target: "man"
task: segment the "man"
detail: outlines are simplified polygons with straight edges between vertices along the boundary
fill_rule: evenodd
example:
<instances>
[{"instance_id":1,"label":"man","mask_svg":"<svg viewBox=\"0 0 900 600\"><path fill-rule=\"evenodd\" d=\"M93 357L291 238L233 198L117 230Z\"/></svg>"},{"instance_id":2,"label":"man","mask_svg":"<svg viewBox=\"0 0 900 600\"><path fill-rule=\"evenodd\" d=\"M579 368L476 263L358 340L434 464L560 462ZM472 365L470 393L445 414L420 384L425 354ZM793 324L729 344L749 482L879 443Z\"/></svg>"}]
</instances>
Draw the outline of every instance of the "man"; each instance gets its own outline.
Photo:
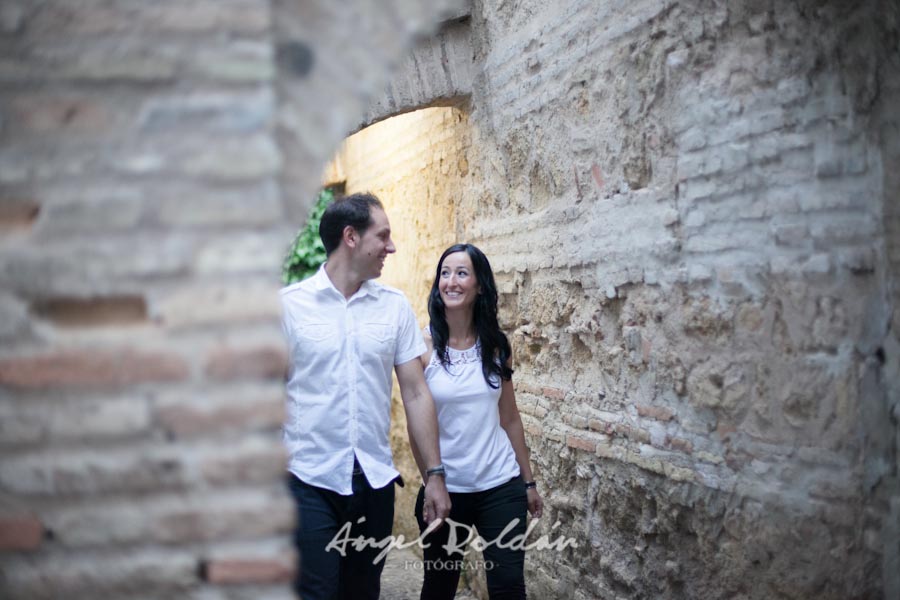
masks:
<instances>
[{"instance_id":1,"label":"man","mask_svg":"<svg viewBox=\"0 0 900 600\"><path fill-rule=\"evenodd\" d=\"M413 313L402 292L371 280L380 276L386 256L395 252L388 219L379 200L371 194L357 194L335 201L323 214L319 230L328 259L315 276L282 289L283 325L290 347L291 368L287 385L288 401L284 438L289 452L289 483L299 510L295 539L302 564L296 586L301 599L378 598L383 561L373 564L380 548L357 550L345 543L346 557L334 548L326 550L347 523L353 525L349 535L379 542L391 535L395 481L403 485L392 461L389 439L392 369L396 372L411 434L430 470L425 489L427 521L446 518L451 507L440 462L436 413L418 358L426 349Z\"/></svg>"}]
</instances>

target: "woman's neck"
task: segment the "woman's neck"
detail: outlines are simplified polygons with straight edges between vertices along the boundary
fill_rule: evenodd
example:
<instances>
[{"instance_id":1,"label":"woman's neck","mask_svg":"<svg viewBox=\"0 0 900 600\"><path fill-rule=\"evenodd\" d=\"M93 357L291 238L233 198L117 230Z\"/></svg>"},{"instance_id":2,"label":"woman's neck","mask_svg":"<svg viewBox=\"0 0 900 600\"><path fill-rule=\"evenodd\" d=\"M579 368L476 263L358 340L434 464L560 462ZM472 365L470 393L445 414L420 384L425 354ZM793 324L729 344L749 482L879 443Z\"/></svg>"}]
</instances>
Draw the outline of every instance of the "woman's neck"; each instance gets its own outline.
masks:
<instances>
[{"instance_id":1,"label":"woman's neck","mask_svg":"<svg viewBox=\"0 0 900 600\"><path fill-rule=\"evenodd\" d=\"M466 350L474 345L476 338L476 332L474 326L473 315L471 310L465 310L463 311L446 311L445 315L448 326L448 346L457 350Z\"/></svg>"}]
</instances>

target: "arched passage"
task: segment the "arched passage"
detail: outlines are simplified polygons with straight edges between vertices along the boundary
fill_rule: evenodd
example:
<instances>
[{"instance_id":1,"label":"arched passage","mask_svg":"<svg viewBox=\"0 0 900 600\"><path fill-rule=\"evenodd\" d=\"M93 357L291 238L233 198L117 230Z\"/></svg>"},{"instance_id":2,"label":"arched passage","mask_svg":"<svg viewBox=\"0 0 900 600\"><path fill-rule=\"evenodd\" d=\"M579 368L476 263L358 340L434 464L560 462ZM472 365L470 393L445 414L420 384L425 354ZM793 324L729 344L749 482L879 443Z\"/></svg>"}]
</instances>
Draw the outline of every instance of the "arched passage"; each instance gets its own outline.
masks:
<instances>
[{"instance_id":1,"label":"arched passage","mask_svg":"<svg viewBox=\"0 0 900 600\"><path fill-rule=\"evenodd\" d=\"M468 192L469 178L468 155L471 141L468 114L464 105L426 108L391 117L371 125L348 137L326 169L323 184L343 182L347 193L371 191L380 198L390 219L397 252L388 258L380 281L404 291L417 315L420 325L428 324L426 297L433 278L437 259L444 248L459 240L463 232L457 213L460 198ZM394 398L392 439L395 461L404 477L411 485L399 491L395 520L399 532L411 539L419 535L412 512L419 476L409 452L404 413L398 396Z\"/></svg>"}]
</instances>

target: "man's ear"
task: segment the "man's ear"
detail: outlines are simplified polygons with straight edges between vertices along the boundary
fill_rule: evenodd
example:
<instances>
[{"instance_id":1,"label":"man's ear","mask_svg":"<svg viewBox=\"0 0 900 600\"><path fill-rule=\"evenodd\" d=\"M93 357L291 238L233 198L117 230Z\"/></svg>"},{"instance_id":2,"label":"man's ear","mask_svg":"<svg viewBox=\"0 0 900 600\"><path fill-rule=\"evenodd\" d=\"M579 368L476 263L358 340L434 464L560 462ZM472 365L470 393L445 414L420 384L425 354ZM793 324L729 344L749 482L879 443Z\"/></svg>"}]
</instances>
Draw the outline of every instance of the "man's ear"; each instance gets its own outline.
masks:
<instances>
[{"instance_id":1,"label":"man's ear","mask_svg":"<svg viewBox=\"0 0 900 600\"><path fill-rule=\"evenodd\" d=\"M344 242L347 246L354 249L359 239L358 233L352 225L347 225L343 230L342 234L342 238Z\"/></svg>"}]
</instances>

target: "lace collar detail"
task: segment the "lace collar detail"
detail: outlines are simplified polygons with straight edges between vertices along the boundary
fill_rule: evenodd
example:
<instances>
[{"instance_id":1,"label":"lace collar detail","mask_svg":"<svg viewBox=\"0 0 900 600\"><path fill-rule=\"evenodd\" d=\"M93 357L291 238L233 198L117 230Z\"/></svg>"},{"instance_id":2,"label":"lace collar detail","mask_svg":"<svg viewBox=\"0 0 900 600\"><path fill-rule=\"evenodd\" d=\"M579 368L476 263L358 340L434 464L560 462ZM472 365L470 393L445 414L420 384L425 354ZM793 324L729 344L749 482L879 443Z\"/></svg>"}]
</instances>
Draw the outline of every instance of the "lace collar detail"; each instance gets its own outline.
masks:
<instances>
[{"instance_id":1,"label":"lace collar detail","mask_svg":"<svg viewBox=\"0 0 900 600\"><path fill-rule=\"evenodd\" d=\"M479 339L474 346L465 350L457 350L447 346L449 364L454 365L474 363L481 363L481 345ZM435 350L432 353L431 364L440 365L440 361Z\"/></svg>"}]
</instances>

